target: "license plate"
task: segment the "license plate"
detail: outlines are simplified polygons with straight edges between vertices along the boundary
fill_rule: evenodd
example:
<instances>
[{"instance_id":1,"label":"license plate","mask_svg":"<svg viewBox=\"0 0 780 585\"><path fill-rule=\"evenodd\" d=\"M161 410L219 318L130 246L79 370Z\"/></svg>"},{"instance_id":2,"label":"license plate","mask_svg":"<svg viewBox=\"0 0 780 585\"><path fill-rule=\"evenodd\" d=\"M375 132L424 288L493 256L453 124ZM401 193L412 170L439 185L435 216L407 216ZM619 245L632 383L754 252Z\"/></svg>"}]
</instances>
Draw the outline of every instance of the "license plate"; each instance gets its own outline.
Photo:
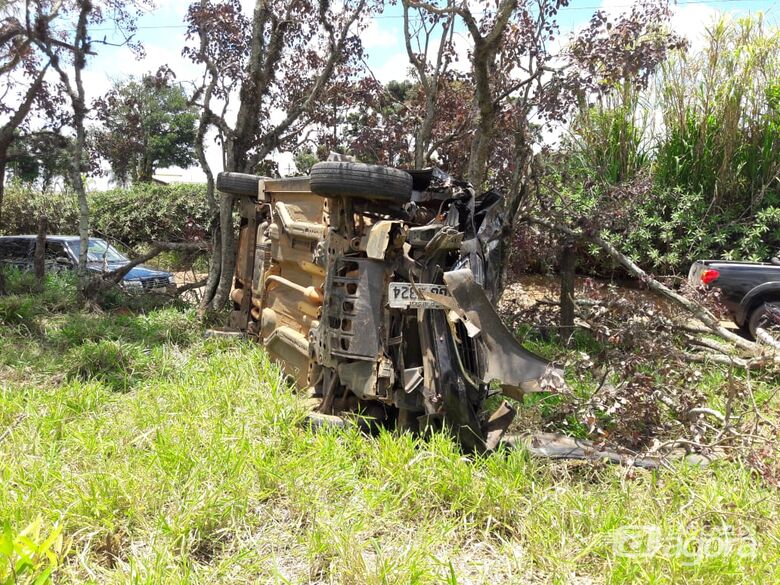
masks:
<instances>
[{"instance_id":1,"label":"license plate","mask_svg":"<svg viewBox=\"0 0 780 585\"><path fill-rule=\"evenodd\" d=\"M433 300L420 298L410 283L402 282L390 282L388 288L388 303L391 308L413 308L442 309L446 307ZM416 284L415 287L424 294L429 293L445 296L451 296L445 284Z\"/></svg>"}]
</instances>

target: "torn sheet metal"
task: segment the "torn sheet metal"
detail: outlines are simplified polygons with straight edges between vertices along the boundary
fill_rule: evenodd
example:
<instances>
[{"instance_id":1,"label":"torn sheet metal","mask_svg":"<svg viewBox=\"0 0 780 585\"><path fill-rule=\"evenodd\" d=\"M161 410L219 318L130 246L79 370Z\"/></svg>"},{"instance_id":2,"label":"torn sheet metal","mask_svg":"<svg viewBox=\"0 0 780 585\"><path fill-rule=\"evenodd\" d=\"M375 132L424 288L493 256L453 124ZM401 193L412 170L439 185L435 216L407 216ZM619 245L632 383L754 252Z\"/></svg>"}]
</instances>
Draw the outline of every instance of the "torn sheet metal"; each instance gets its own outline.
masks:
<instances>
[{"instance_id":1,"label":"torn sheet metal","mask_svg":"<svg viewBox=\"0 0 780 585\"><path fill-rule=\"evenodd\" d=\"M371 226L365 239L365 251L368 258L380 260L384 259L387 248L390 242L392 228L400 223L393 221L382 220Z\"/></svg>"},{"instance_id":2,"label":"torn sheet metal","mask_svg":"<svg viewBox=\"0 0 780 585\"><path fill-rule=\"evenodd\" d=\"M505 326L488 299L483 288L477 284L470 269L461 269L444 273L444 279L452 296L469 321L479 329L487 350L485 368L482 379L483 384L496 381L503 387L514 387L526 392L542 391L541 381L551 368L550 363L523 348Z\"/></svg>"}]
</instances>

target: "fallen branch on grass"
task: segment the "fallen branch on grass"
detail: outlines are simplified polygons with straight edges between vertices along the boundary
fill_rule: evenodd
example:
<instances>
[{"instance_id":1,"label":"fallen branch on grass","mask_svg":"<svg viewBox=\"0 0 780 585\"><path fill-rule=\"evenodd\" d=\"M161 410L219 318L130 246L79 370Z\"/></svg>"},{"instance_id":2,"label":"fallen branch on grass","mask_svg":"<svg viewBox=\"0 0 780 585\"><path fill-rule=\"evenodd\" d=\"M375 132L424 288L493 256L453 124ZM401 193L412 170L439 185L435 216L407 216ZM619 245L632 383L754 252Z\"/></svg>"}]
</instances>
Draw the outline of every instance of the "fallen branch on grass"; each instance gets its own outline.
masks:
<instances>
[{"instance_id":1,"label":"fallen branch on grass","mask_svg":"<svg viewBox=\"0 0 780 585\"><path fill-rule=\"evenodd\" d=\"M532 217L525 217L529 222L580 240L584 240L597 245L630 273L647 285L649 289L654 291L673 301L690 313L716 335L754 356L763 356L765 352L761 346L730 331L721 325L719 319L711 312L701 305L683 296L659 282L649 275L632 260L604 239L597 235L575 230L560 224ZM774 357L772 361L780 361L779 357ZM719 361L717 358L711 361Z\"/></svg>"},{"instance_id":2,"label":"fallen branch on grass","mask_svg":"<svg viewBox=\"0 0 780 585\"><path fill-rule=\"evenodd\" d=\"M188 291L204 287L207 283L207 279L203 279L198 281L190 283L185 284L178 287L175 292L175 296L179 296L184 293Z\"/></svg>"},{"instance_id":3,"label":"fallen branch on grass","mask_svg":"<svg viewBox=\"0 0 780 585\"><path fill-rule=\"evenodd\" d=\"M756 337L759 342L764 344L770 347L775 350L780 350L780 342L773 338L767 330L763 328L757 328L756 333Z\"/></svg>"}]
</instances>

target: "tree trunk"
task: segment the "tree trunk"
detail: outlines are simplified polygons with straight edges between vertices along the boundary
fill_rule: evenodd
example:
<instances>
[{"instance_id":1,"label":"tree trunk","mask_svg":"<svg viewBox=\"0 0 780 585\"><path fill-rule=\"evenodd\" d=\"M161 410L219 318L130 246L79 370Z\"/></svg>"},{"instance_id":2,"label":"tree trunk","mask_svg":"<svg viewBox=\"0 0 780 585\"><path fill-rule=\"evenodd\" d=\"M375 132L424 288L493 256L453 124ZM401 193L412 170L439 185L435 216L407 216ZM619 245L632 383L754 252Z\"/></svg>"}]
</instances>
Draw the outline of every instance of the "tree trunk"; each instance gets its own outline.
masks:
<instances>
[{"instance_id":1,"label":"tree trunk","mask_svg":"<svg viewBox=\"0 0 780 585\"><path fill-rule=\"evenodd\" d=\"M562 246L559 265L560 269L560 314L559 331L561 338L566 346L569 346L574 329L575 303L574 297L575 291L576 249L571 241L567 241Z\"/></svg>"},{"instance_id":2,"label":"tree trunk","mask_svg":"<svg viewBox=\"0 0 780 585\"><path fill-rule=\"evenodd\" d=\"M223 307L228 299L232 287L235 268L235 238L233 220L233 195L223 194L220 200L221 266L220 277L212 302L212 308L218 310Z\"/></svg>"},{"instance_id":3,"label":"tree trunk","mask_svg":"<svg viewBox=\"0 0 780 585\"><path fill-rule=\"evenodd\" d=\"M256 0L254 5L247 63L241 78L239 97L240 102L234 126L231 130L222 116L217 118L222 122L216 124L224 138L223 147L224 170L228 172L254 173L261 161L278 147L282 137L304 113L314 108L344 51L348 37L348 33L365 6L365 0L360 0L345 20L339 24L340 29L329 28L331 44L328 58L317 76L307 98L289 107L284 120L270 129L261 130L261 104L271 90L277 65L285 60L285 50L290 23L287 14L278 19L274 6L263 0ZM202 302L202 308L219 310L227 300L233 283L235 263L235 238L233 222L233 196L222 195L219 206L220 249L215 244L208 284ZM324 19L329 3L322 1L319 5L319 18ZM206 62L213 81L217 78L216 65ZM208 42L205 31L201 29L200 38L203 53ZM208 87L204 99L204 114L210 99ZM218 271L219 278L215 290L213 284ZM213 118L208 117L205 125L214 123Z\"/></svg>"},{"instance_id":4,"label":"tree trunk","mask_svg":"<svg viewBox=\"0 0 780 585\"><path fill-rule=\"evenodd\" d=\"M153 166L147 162L146 157L144 157L139 170L136 182L143 183L149 183L153 181L153 177L154 171Z\"/></svg>"},{"instance_id":5,"label":"tree trunk","mask_svg":"<svg viewBox=\"0 0 780 585\"><path fill-rule=\"evenodd\" d=\"M207 182L206 197L209 209L210 223L209 227L211 236L212 251L207 279L200 302L200 309L201 313L213 308L213 299L219 283L222 264L221 247L221 234L219 218L219 208L214 195L215 187L213 173L206 158L203 144L208 123L203 114L196 139L196 153L202 169L206 175Z\"/></svg>"},{"instance_id":6,"label":"tree trunk","mask_svg":"<svg viewBox=\"0 0 780 585\"><path fill-rule=\"evenodd\" d=\"M71 185L77 195L79 211L79 230L80 244L78 270L78 284L80 293L84 293L88 286L89 276L87 267L89 238L89 209L86 192L82 176L84 148L86 139L84 123L86 112L84 101L83 86L79 92L79 97L74 100L74 125L76 129L76 139L73 146L70 175Z\"/></svg>"},{"instance_id":7,"label":"tree trunk","mask_svg":"<svg viewBox=\"0 0 780 585\"><path fill-rule=\"evenodd\" d=\"M415 168L420 169L425 167L427 160L427 153L432 141L433 128L436 116L435 101L435 96L428 95L426 98L426 114L415 138L415 143L414 162Z\"/></svg>"},{"instance_id":8,"label":"tree trunk","mask_svg":"<svg viewBox=\"0 0 780 585\"><path fill-rule=\"evenodd\" d=\"M42 292L44 288L45 270L45 252L47 228L47 217L42 214L39 218L34 257L35 287L36 292Z\"/></svg>"},{"instance_id":9,"label":"tree trunk","mask_svg":"<svg viewBox=\"0 0 780 585\"><path fill-rule=\"evenodd\" d=\"M474 42L472 57L472 70L475 86L475 104L478 111L478 120L471 146L467 173L469 182L478 190L482 187L486 177L488 160L496 130L495 126L499 106L491 84L491 77L495 72L495 60L511 16L518 4L517 0L504 0L497 7L497 16L492 28L484 34L471 14L462 14Z\"/></svg>"},{"instance_id":10,"label":"tree trunk","mask_svg":"<svg viewBox=\"0 0 780 585\"><path fill-rule=\"evenodd\" d=\"M498 281L496 285L497 294L496 298L500 298L507 281L509 267L512 257L512 243L516 226L516 218L520 210L530 199L534 182L533 178L534 170L534 156L527 133L528 129L527 124L521 124L514 136L515 148L515 167L513 171L510 186L504 204L504 225L502 237L499 244L500 250L499 257L502 261L501 268L498 272ZM517 115L523 115L525 120L524 111Z\"/></svg>"},{"instance_id":11,"label":"tree trunk","mask_svg":"<svg viewBox=\"0 0 780 585\"><path fill-rule=\"evenodd\" d=\"M219 282L221 271L221 232L218 224L218 220L215 220L215 224L211 231L212 254L210 259L209 270L200 302L200 310L201 314L213 308L212 301L216 292Z\"/></svg>"},{"instance_id":12,"label":"tree trunk","mask_svg":"<svg viewBox=\"0 0 780 585\"><path fill-rule=\"evenodd\" d=\"M4 192L4 185L8 151L14 139L14 133L27 117L31 109L36 96L42 84L47 71L49 67L48 63L39 73L34 81L28 89L17 110L11 114L10 118L0 129L0 227L2 227L2 212Z\"/></svg>"},{"instance_id":13,"label":"tree trunk","mask_svg":"<svg viewBox=\"0 0 780 585\"><path fill-rule=\"evenodd\" d=\"M479 123L472 142L467 171L469 181L477 191L481 190L485 181L487 174L488 161L495 132L496 112L492 102L490 109L481 110Z\"/></svg>"},{"instance_id":14,"label":"tree trunk","mask_svg":"<svg viewBox=\"0 0 780 585\"><path fill-rule=\"evenodd\" d=\"M6 157L4 151L0 157L0 232L2 232L3 224L3 219L2 212L3 214L4 192L5 181L6 167Z\"/></svg>"}]
</instances>

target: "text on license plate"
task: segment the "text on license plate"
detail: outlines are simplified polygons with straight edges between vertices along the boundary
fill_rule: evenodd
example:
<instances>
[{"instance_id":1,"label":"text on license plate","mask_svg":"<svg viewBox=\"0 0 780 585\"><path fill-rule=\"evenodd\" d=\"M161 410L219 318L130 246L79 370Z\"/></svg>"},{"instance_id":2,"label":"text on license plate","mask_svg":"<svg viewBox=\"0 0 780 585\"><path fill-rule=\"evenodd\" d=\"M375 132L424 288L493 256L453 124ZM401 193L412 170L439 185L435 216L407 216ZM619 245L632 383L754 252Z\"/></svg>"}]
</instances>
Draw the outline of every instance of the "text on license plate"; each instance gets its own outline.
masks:
<instances>
[{"instance_id":1,"label":"text on license plate","mask_svg":"<svg viewBox=\"0 0 780 585\"><path fill-rule=\"evenodd\" d=\"M433 300L419 298L419 297L410 283L402 282L391 282L388 286L388 303L391 308L444 308L441 304ZM445 284L416 284L415 287L424 294L429 293L446 296L451 296Z\"/></svg>"}]
</instances>

